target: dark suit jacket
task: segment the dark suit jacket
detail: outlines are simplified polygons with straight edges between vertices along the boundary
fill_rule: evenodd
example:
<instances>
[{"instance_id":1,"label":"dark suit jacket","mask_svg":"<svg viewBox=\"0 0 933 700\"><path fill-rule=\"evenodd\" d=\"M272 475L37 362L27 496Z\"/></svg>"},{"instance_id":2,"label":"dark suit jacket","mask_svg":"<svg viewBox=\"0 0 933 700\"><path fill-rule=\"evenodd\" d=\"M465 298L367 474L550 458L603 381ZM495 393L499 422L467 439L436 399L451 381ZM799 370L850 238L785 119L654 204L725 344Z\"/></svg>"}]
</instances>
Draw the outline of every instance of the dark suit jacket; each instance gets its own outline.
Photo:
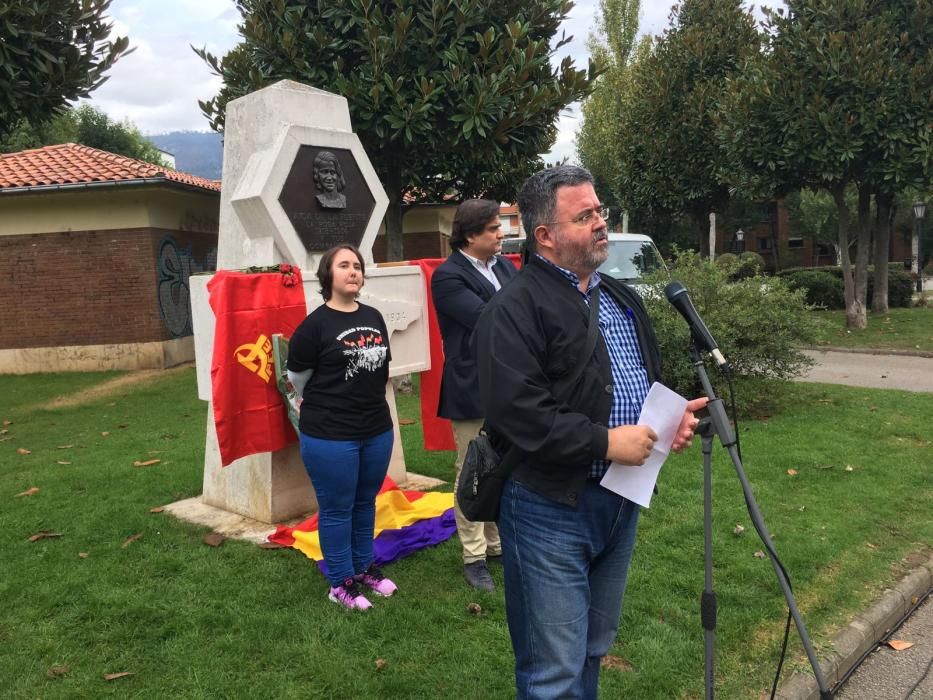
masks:
<instances>
[{"instance_id":1,"label":"dark suit jacket","mask_svg":"<svg viewBox=\"0 0 933 700\"><path fill-rule=\"evenodd\" d=\"M479 395L477 366L470 342L474 327L487 302L493 297L495 289L460 251L454 251L433 273L431 285L432 296L442 337L445 357L437 416L458 420L471 420L483 418ZM503 287L517 272L512 262L503 256L497 256L497 263L491 268Z\"/></svg>"}]
</instances>

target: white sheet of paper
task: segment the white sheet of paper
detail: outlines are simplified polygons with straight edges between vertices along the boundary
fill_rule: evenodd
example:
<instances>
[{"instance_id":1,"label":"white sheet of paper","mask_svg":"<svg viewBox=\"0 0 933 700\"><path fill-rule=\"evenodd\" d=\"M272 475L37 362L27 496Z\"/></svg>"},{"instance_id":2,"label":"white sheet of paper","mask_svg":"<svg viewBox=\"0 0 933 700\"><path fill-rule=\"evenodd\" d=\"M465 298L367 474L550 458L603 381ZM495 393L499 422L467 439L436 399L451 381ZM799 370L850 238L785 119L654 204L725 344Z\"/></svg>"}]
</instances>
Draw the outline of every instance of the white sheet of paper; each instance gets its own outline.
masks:
<instances>
[{"instance_id":1,"label":"white sheet of paper","mask_svg":"<svg viewBox=\"0 0 933 700\"><path fill-rule=\"evenodd\" d=\"M654 488L659 472L669 453L679 425L687 406L687 399L656 381L651 387L643 405L637 424L651 426L659 437L645 463L640 466L627 466L613 462L600 482L602 486L644 507L649 507Z\"/></svg>"}]
</instances>

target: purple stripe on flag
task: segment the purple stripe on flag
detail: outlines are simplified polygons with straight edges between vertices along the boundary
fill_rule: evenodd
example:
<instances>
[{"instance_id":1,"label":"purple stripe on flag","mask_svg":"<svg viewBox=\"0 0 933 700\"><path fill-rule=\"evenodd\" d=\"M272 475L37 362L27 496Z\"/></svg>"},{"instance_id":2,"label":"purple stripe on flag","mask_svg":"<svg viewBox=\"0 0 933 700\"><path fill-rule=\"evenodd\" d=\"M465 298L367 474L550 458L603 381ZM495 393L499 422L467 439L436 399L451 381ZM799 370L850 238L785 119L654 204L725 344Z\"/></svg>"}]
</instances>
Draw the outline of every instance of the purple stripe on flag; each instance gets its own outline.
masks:
<instances>
[{"instance_id":1,"label":"purple stripe on flag","mask_svg":"<svg viewBox=\"0 0 933 700\"><path fill-rule=\"evenodd\" d=\"M374 556L376 565L381 566L403 558L421 549L439 544L452 537L456 530L456 524L453 507L440 516L419 521L400 529L383 530L374 540ZM326 575L328 569L323 559L318 562L319 569Z\"/></svg>"}]
</instances>

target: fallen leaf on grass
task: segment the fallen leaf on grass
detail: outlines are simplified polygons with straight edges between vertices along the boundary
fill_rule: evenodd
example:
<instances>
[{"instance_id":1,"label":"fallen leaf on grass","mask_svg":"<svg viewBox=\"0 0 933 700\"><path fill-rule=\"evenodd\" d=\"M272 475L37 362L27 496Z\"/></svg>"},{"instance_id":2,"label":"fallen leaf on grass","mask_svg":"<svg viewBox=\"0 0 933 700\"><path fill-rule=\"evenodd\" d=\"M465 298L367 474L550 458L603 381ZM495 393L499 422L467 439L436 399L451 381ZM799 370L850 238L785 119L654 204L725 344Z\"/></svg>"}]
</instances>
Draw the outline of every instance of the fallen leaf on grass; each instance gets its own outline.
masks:
<instances>
[{"instance_id":1,"label":"fallen leaf on grass","mask_svg":"<svg viewBox=\"0 0 933 700\"><path fill-rule=\"evenodd\" d=\"M481 614L482 610L481 606L478 603L472 602L467 605L467 611L471 614L477 616Z\"/></svg>"},{"instance_id":2,"label":"fallen leaf on grass","mask_svg":"<svg viewBox=\"0 0 933 700\"><path fill-rule=\"evenodd\" d=\"M733 534L737 536L741 535L744 532L745 528L740 524L736 524L735 528L733 530Z\"/></svg>"},{"instance_id":3,"label":"fallen leaf on grass","mask_svg":"<svg viewBox=\"0 0 933 700\"><path fill-rule=\"evenodd\" d=\"M908 641L891 639L887 641L888 646L897 651L902 651L911 648L913 645L913 643Z\"/></svg>"},{"instance_id":4,"label":"fallen leaf on grass","mask_svg":"<svg viewBox=\"0 0 933 700\"><path fill-rule=\"evenodd\" d=\"M115 673L108 673L103 676L106 681L110 681L129 676L135 675L135 672L119 672Z\"/></svg>"},{"instance_id":5,"label":"fallen leaf on grass","mask_svg":"<svg viewBox=\"0 0 933 700\"><path fill-rule=\"evenodd\" d=\"M854 471L854 468L850 465L846 465L845 470L846 472L850 472Z\"/></svg>"},{"instance_id":6,"label":"fallen leaf on grass","mask_svg":"<svg viewBox=\"0 0 933 700\"><path fill-rule=\"evenodd\" d=\"M412 419L399 419L398 421L399 425L412 425L416 423L416 421Z\"/></svg>"},{"instance_id":7,"label":"fallen leaf on grass","mask_svg":"<svg viewBox=\"0 0 933 700\"><path fill-rule=\"evenodd\" d=\"M16 495L17 499L19 497L30 496L36 494L41 490L37 487L30 487L30 488Z\"/></svg>"},{"instance_id":8,"label":"fallen leaf on grass","mask_svg":"<svg viewBox=\"0 0 933 700\"><path fill-rule=\"evenodd\" d=\"M67 449L72 448L75 446L72 444L66 444L68 445L63 445L57 446L57 449Z\"/></svg>"},{"instance_id":9,"label":"fallen leaf on grass","mask_svg":"<svg viewBox=\"0 0 933 700\"><path fill-rule=\"evenodd\" d=\"M8 433L9 431L8 429L4 428L5 429L0 429L0 435L4 435Z\"/></svg>"},{"instance_id":10,"label":"fallen leaf on grass","mask_svg":"<svg viewBox=\"0 0 933 700\"><path fill-rule=\"evenodd\" d=\"M71 461L61 460L57 460L57 464L62 465L71 465L72 463Z\"/></svg>"},{"instance_id":11,"label":"fallen leaf on grass","mask_svg":"<svg viewBox=\"0 0 933 700\"><path fill-rule=\"evenodd\" d=\"M162 461L159 459L153 459L144 461L137 460L133 462L133 467L145 467L154 465L159 463Z\"/></svg>"},{"instance_id":12,"label":"fallen leaf on grass","mask_svg":"<svg viewBox=\"0 0 933 700\"><path fill-rule=\"evenodd\" d=\"M17 448L17 453L21 455L27 455L31 454L31 450L29 450L25 448Z\"/></svg>"},{"instance_id":13,"label":"fallen leaf on grass","mask_svg":"<svg viewBox=\"0 0 933 700\"><path fill-rule=\"evenodd\" d=\"M375 667L377 671L381 671L385 666L386 665L386 661L385 660L380 658L375 661Z\"/></svg>"},{"instance_id":14,"label":"fallen leaf on grass","mask_svg":"<svg viewBox=\"0 0 933 700\"><path fill-rule=\"evenodd\" d=\"M866 545L869 548L873 549L877 548L877 545L873 544L874 543L867 542Z\"/></svg>"},{"instance_id":15,"label":"fallen leaf on grass","mask_svg":"<svg viewBox=\"0 0 933 700\"><path fill-rule=\"evenodd\" d=\"M65 665L57 666L49 667L46 676L51 679L59 678L65 675L70 672L70 668Z\"/></svg>"},{"instance_id":16,"label":"fallen leaf on grass","mask_svg":"<svg viewBox=\"0 0 933 700\"><path fill-rule=\"evenodd\" d=\"M221 545L225 540L225 536L220 533L216 532L211 532L204 536L202 540L203 543L212 547L217 547Z\"/></svg>"},{"instance_id":17,"label":"fallen leaf on grass","mask_svg":"<svg viewBox=\"0 0 933 700\"><path fill-rule=\"evenodd\" d=\"M634 668L630 662L624 658L619 656L607 655L601 658L600 664L601 668L610 669L626 672L630 672Z\"/></svg>"},{"instance_id":18,"label":"fallen leaf on grass","mask_svg":"<svg viewBox=\"0 0 933 700\"><path fill-rule=\"evenodd\" d=\"M788 475L793 476L797 475L798 473L798 471L794 469L788 469L787 472Z\"/></svg>"},{"instance_id":19,"label":"fallen leaf on grass","mask_svg":"<svg viewBox=\"0 0 933 700\"><path fill-rule=\"evenodd\" d=\"M41 531L35 534L34 534L28 538L28 542L35 542L42 539L48 538L52 538L61 537L61 533L50 531Z\"/></svg>"},{"instance_id":20,"label":"fallen leaf on grass","mask_svg":"<svg viewBox=\"0 0 933 700\"><path fill-rule=\"evenodd\" d=\"M0 437L0 442L7 441L13 439L13 436L9 435L11 436L6 436Z\"/></svg>"},{"instance_id":21,"label":"fallen leaf on grass","mask_svg":"<svg viewBox=\"0 0 933 700\"><path fill-rule=\"evenodd\" d=\"M263 549L281 549L286 547L277 543L271 542L261 542L258 546Z\"/></svg>"},{"instance_id":22,"label":"fallen leaf on grass","mask_svg":"<svg viewBox=\"0 0 933 700\"><path fill-rule=\"evenodd\" d=\"M6 426L13 424L13 421L9 420L3 420L3 425Z\"/></svg>"},{"instance_id":23,"label":"fallen leaf on grass","mask_svg":"<svg viewBox=\"0 0 933 700\"><path fill-rule=\"evenodd\" d=\"M164 507L162 506L157 506L159 507L154 507L149 510L150 513L160 513L164 511Z\"/></svg>"},{"instance_id":24,"label":"fallen leaf on grass","mask_svg":"<svg viewBox=\"0 0 933 700\"><path fill-rule=\"evenodd\" d=\"M108 431L103 431L99 434L103 437L109 436L110 432Z\"/></svg>"},{"instance_id":25,"label":"fallen leaf on grass","mask_svg":"<svg viewBox=\"0 0 933 700\"><path fill-rule=\"evenodd\" d=\"M126 548L133 542L137 540L142 537L143 533L137 533L127 538L121 545L121 548Z\"/></svg>"},{"instance_id":26,"label":"fallen leaf on grass","mask_svg":"<svg viewBox=\"0 0 933 700\"><path fill-rule=\"evenodd\" d=\"M78 558L88 558L89 554L88 552L79 552L78 556L80 557Z\"/></svg>"},{"instance_id":27,"label":"fallen leaf on grass","mask_svg":"<svg viewBox=\"0 0 933 700\"><path fill-rule=\"evenodd\" d=\"M754 553L754 557L762 559L766 558L766 554L761 550L759 550Z\"/></svg>"}]
</instances>

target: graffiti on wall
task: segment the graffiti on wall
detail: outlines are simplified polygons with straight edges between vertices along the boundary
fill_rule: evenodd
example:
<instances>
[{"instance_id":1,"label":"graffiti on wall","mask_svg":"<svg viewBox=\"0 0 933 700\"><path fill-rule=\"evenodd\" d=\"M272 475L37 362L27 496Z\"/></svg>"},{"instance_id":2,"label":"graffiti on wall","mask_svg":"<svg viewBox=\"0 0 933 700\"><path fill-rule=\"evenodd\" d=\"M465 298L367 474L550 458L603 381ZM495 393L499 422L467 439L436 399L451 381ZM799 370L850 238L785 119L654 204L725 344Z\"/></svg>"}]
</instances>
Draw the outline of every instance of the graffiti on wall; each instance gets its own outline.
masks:
<instances>
[{"instance_id":1,"label":"graffiti on wall","mask_svg":"<svg viewBox=\"0 0 933 700\"><path fill-rule=\"evenodd\" d=\"M191 246L179 248L173 237L167 236L159 243L158 256L158 277L157 294L161 318L173 337L184 337L192 334L192 328L189 281L190 276L195 273L215 270L217 251L213 247L199 262L195 257Z\"/></svg>"}]
</instances>

